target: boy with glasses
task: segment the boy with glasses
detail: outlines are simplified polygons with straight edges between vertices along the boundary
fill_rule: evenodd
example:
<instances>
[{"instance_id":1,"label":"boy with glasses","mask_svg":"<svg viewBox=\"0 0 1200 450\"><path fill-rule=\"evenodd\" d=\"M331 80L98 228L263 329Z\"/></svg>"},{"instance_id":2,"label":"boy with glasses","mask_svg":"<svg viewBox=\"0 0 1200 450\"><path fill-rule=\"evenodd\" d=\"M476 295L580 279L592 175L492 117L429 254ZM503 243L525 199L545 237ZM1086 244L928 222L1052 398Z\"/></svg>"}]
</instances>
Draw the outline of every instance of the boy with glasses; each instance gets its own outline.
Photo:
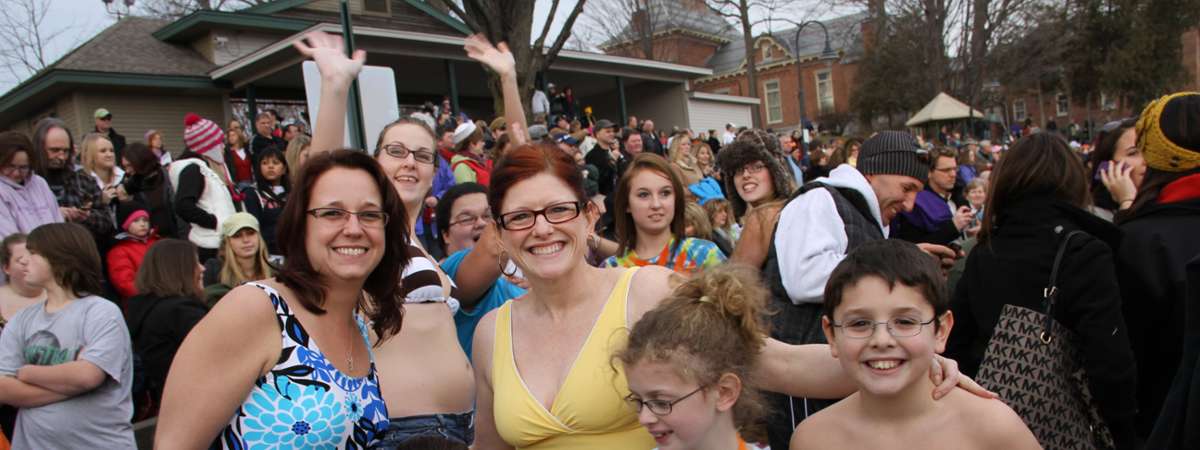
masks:
<instances>
[{"instance_id":1,"label":"boy with glasses","mask_svg":"<svg viewBox=\"0 0 1200 450\"><path fill-rule=\"evenodd\" d=\"M791 450L817 448L982 448L1035 449L1042 448L1018 415L1000 400L982 398L957 390L936 401L928 393L933 384L928 374L934 355L943 351L954 321L945 286L936 261L909 242L881 240L863 244L844 258L831 275L824 291L822 327L833 355L858 387L858 392L810 417L797 428L790 442Z\"/></svg>"}]
</instances>

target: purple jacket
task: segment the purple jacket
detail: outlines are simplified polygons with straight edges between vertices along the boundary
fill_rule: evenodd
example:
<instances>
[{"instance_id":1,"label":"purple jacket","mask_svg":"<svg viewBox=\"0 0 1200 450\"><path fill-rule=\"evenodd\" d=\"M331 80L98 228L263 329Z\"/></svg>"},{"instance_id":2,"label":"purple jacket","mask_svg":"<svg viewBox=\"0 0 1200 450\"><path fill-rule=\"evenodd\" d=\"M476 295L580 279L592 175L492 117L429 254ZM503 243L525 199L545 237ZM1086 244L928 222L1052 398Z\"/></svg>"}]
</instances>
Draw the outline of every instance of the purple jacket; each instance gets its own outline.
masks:
<instances>
[{"instance_id":1,"label":"purple jacket","mask_svg":"<svg viewBox=\"0 0 1200 450\"><path fill-rule=\"evenodd\" d=\"M0 238L19 232L26 233L43 224L60 222L64 221L56 199L45 180L36 174L31 174L23 185L14 182L6 177L0 176Z\"/></svg>"}]
</instances>

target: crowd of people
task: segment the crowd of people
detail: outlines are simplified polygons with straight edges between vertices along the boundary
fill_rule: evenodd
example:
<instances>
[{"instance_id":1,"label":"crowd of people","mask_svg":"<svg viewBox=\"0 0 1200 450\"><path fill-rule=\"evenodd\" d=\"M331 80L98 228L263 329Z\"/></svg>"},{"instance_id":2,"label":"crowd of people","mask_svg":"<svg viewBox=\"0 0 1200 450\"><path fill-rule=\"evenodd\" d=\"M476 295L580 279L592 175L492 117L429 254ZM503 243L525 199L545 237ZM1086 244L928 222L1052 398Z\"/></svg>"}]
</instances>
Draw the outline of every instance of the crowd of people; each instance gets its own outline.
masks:
<instances>
[{"instance_id":1,"label":"crowd of people","mask_svg":"<svg viewBox=\"0 0 1200 450\"><path fill-rule=\"evenodd\" d=\"M505 113L488 121L471 119L443 104L387 124L369 149L342 149L347 94L367 55L345 56L340 37L314 32L296 47L321 70L321 108L312 131L265 110L247 126L188 114L182 118L183 143L172 152L155 129L130 142L111 127L112 111L97 109L94 127L80 138L58 118L41 119L31 134L0 132L0 422L11 448L136 448L133 425L157 417L154 446L165 448L573 448L671 449L933 447L1055 448L1040 416L997 394L1018 381L988 376L996 332L1015 306L1039 312L1072 335L1084 373L1073 375L1097 436L1085 448L1194 448L1200 444L1193 415L1200 320L1200 119L1200 93L1175 93L1154 101L1137 117L1109 123L1085 146L1052 131L1022 130L989 143L944 130L928 139L903 131L880 131L861 138L749 129L659 131L651 118L618 124L579 107L569 88L536 93L526 118L511 52L478 36L467 39L466 54L499 76Z\"/></svg>"}]
</instances>

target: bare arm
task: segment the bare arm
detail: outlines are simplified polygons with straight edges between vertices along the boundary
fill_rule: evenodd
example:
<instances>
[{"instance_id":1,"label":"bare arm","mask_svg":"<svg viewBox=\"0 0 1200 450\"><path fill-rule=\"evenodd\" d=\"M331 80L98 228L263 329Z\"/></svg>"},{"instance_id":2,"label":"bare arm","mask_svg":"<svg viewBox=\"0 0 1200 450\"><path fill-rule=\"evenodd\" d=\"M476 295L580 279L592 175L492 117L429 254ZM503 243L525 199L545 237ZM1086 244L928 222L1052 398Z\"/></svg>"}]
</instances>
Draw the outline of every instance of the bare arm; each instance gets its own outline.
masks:
<instances>
[{"instance_id":1,"label":"bare arm","mask_svg":"<svg viewBox=\"0 0 1200 450\"><path fill-rule=\"evenodd\" d=\"M18 370L16 379L22 382L56 392L68 397L76 396L90 391L100 386L105 380L107 376L101 369L91 362L80 360L51 366L27 365Z\"/></svg>"},{"instance_id":2,"label":"bare arm","mask_svg":"<svg viewBox=\"0 0 1200 450\"><path fill-rule=\"evenodd\" d=\"M491 311L481 319L476 329L473 339L473 364L476 381L476 400L475 443L473 448L477 450L510 450L514 448L507 444L499 434L496 428L493 406L494 402L494 395L491 382L492 358L496 317L496 311Z\"/></svg>"},{"instance_id":3,"label":"bare arm","mask_svg":"<svg viewBox=\"0 0 1200 450\"><path fill-rule=\"evenodd\" d=\"M274 364L280 353L279 329L275 324L274 312L264 292L252 286L241 286L230 292L193 329L184 341L174 359L166 381L155 439L155 448L186 449L202 449L207 447L236 412L254 386L256 380Z\"/></svg>"},{"instance_id":4,"label":"bare arm","mask_svg":"<svg viewBox=\"0 0 1200 450\"><path fill-rule=\"evenodd\" d=\"M23 382L11 376L0 376L0 404L9 405L19 408L34 408L54 403L68 399L70 396L66 395L38 386Z\"/></svg>"},{"instance_id":5,"label":"bare arm","mask_svg":"<svg viewBox=\"0 0 1200 450\"><path fill-rule=\"evenodd\" d=\"M780 207L773 207L766 210L753 210L746 215L744 226L740 237L730 258L730 262L739 263L755 268L761 268L765 262L767 257L773 232L779 216Z\"/></svg>"},{"instance_id":6,"label":"bare arm","mask_svg":"<svg viewBox=\"0 0 1200 450\"><path fill-rule=\"evenodd\" d=\"M499 249L498 233L494 224L486 227L480 238L464 258L455 274L454 280L457 286L458 299L462 302L463 307L469 309L474 307L482 297L501 275L501 253Z\"/></svg>"},{"instance_id":7,"label":"bare arm","mask_svg":"<svg viewBox=\"0 0 1200 450\"><path fill-rule=\"evenodd\" d=\"M762 389L798 397L822 398L833 399L845 397L857 390L852 380L847 377L836 359L832 357L828 345L821 344L801 345L791 345L772 339L767 339L755 371L756 378L760 383Z\"/></svg>"},{"instance_id":8,"label":"bare arm","mask_svg":"<svg viewBox=\"0 0 1200 450\"><path fill-rule=\"evenodd\" d=\"M527 131L528 127L526 122L518 86L515 60L506 43L502 42L494 46L481 34L475 34L466 39L465 48L468 56L484 65L500 77L505 113L505 120L510 130L511 140L514 145L522 145L528 141Z\"/></svg>"},{"instance_id":9,"label":"bare arm","mask_svg":"<svg viewBox=\"0 0 1200 450\"><path fill-rule=\"evenodd\" d=\"M342 148L345 134L345 122L350 85L356 78L366 60L366 53L362 50L356 50L352 58L345 56L342 37L321 32L314 32L306 35L304 39L295 43L295 47L304 57L313 59L317 63L321 78L320 107L314 128L310 152L317 153Z\"/></svg>"}]
</instances>

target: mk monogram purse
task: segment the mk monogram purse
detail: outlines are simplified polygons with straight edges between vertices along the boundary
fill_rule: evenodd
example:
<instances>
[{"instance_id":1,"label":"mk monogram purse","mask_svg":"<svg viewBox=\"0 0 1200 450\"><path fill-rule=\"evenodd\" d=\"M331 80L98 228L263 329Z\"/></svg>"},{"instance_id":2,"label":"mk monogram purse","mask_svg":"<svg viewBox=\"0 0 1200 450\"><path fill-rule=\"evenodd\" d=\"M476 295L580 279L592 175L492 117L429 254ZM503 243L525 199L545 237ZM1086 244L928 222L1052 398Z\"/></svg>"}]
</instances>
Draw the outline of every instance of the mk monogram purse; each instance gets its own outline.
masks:
<instances>
[{"instance_id":1,"label":"mk monogram purse","mask_svg":"<svg viewBox=\"0 0 1200 450\"><path fill-rule=\"evenodd\" d=\"M1114 447L1113 439L1096 406L1089 389L1078 338L1075 333L1054 319L1053 314L1057 294L1057 275L1067 247L1072 238L1083 231L1072 231L1063 238L1054 260L1048 285L1043 292L1043 312L1009 304L1004 306L982 360L976 379L984 387L997 393L1024 421L1045 449L1109 449Z\"/></svg>"}]
</instances>

